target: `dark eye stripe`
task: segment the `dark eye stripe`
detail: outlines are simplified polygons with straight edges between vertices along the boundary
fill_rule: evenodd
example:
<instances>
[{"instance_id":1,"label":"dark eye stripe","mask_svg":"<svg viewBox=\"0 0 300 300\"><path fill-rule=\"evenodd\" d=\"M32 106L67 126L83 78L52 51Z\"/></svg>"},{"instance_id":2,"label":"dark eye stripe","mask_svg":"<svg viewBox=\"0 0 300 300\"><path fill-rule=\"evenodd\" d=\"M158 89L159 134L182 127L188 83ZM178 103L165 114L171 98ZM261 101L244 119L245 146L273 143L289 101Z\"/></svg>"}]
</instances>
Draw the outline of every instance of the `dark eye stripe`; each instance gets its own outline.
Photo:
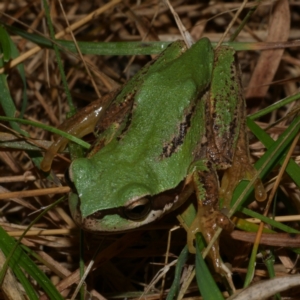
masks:
<instances>
[{"instance_id":1,"label":"dark eye stripe","mask_svg":"<svg viewBox=\"0 0 300 300\"><path fill-rule=\"evenodd\" d=\"M195 107L196 107L195 103L189 107L189 111L185 114L184 113L185 117L184 120L178 125L178 129L177 132L170 141L166 142L163 147L163 151L160 157L162 158L166 158L170 157L179 150L180 147L183 143L186 135L189 129L191 124L191 120L195 111Z\"/></svg>"}]
</instances>

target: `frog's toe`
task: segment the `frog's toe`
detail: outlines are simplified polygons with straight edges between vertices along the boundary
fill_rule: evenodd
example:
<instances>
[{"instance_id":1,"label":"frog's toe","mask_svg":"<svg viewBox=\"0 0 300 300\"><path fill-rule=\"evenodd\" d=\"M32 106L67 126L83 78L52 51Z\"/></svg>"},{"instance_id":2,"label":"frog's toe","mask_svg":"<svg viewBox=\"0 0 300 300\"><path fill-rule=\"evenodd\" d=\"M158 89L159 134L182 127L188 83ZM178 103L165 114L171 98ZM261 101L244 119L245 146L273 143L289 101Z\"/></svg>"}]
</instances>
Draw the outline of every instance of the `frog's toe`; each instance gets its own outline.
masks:
<instances>
[{"instance_id":1,"label":"frog's toe","mask_svg":"<svg viewBox=\"0 0 300 300\"><path fill-rule=\"evenodd\" d=\"M266 200L267 198L267 194L262 182L260 179L257 179L255 182L254 186L255 190L255 197L257 201L261 202Z\"/></svg>"}]
</instances>

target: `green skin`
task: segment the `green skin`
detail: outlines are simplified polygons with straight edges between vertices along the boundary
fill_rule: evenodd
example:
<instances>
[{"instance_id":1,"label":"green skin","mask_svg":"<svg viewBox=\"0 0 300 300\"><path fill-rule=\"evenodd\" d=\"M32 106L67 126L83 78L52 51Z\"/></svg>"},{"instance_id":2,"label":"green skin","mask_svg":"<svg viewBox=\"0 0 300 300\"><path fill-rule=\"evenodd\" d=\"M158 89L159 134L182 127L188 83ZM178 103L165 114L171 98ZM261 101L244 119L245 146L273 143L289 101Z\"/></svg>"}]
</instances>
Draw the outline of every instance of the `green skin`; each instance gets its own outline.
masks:
<instances>
[{"instance_id":1,"label":"green skin","mask_svg":"<svg viewBox=\"0 0 300 300\"><path fill-rule=\"evenodd\" d=\"M211 157L215 157L219 148L234 149L238 137L240 122L237 116L240 109L237 97L227 97L232 90L238 89L238 85L228 86L232 81L230 69L234 61L234 51L229 48L223 48L221 56L223 61L214 67L214 54L210 41L204 37L187 50L182 42L174 42L161 54L155 62L147 65L126 84L113 101L113 105L120 106L129 98L130 108L117 121L113 121L100 133L99 142L87 157L75 159L69 169L70 178L77 192L71 193L69 201L71 213L76 222L84 229L91 231L116 232L133 229L156 220L181 205L178 186L195 172L208 170L207 161L210 161L213 169L224 168L224 163L217 159L210 159L207 155L208 147L205 141L213 135L214 145L211 149ZM207 121L214 116L213 130L207 136Z\"/></svg>"}]
</instances>

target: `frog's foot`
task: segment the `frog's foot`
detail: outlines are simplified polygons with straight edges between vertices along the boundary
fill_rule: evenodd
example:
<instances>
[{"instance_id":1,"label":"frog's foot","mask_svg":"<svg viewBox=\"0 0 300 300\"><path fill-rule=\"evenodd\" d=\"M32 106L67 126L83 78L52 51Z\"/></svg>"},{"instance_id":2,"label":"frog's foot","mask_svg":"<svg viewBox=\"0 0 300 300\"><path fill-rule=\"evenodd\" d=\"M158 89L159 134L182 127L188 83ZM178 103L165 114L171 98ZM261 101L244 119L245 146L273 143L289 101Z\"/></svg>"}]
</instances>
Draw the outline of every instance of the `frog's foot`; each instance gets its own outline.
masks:
<instances>
[{"instance_id":1,"label":"frog's foot","mask_svg":"<svg viewBox=\"0 0 300 300\"><path fill-rule=\"evenodd\" d=\"M221 181L220 194L220 199L223 199L224 203L223 207L229 208L233 193L234 190L238 184L240 180L246 179L247 180L251 180L255 176L256 172L255 168L251 164L249 160L248 152L244 148L238 146L235 152L234 158L233 159L232 166L225 171ZM267 196L263 185L260 179L257 179L254 184L255 192L255 197L257 201L264 201Z\"/></svg>"},{"instance_id":2,"label":"frog's foot","mask_svg":"<svg viewBox=\"0 0 300 300\"><path fill-rule=\"evenodd\" d=\"M203 236L207 243L209 243L214 235L218 227L227 230L232 230L234 226L232 222L226 216L216 209L219 205L218 201L219 195L219 185L216 172L212 164L208 160L206 167L208 168L205 170L198 170L193 173L193 178L194 188L198 201L198 206L197 215L195 219L189 229L188 236L188 243L190 252L195 253L195 249L193 243L195 236L196 232L201 232ZM216 257L220 255L219 254L214 256ZM219 251L217 249L216 253Z\"/></svg>"},{"instance_id":3,"label":"frog's foot","mask_svg":"<svg viewBox=\"0 0 300 300\"><path fill-rule=\"evenodd\" d=\"M190 253L197 253L194 245L195 236L197 232L201 232L207 243L208 244L212 239L218 227L222 228L228 232L231 232L234 228L234 223L225 215L218 211L212 211L208 217L204 217L203 214L199 219L199 212L189 229L187 233L187 241ZM215 258L219 255L214 255Z\"/></svg>"},{"instance_id":4,"label":"frog's foot","mask_svg":"<svg viewBox=\"0 0 300 300\"><path fill-rule=\"evenodd\" d=\"M194 245L195 235L197 232L201 232L206 241L207 245L211 241L218 227L228 230L228 229L232 230L234 225L225 215L208 207L204 207L199 205L197 215L190 228L188 232L188 244L189 250L192 254L196 252ZM215 241L208 254L208 258L214 269L216 273L226 278L227 281L233 291L235 290L234 286L232 281L231 272L227 266L223 262L220 256L219 249L219 241Z\"/></svg>"},{"instance_id":5,"label":"frog's foot","mask_svg":"<svg viewBox=\"0 0 300 300\"><path fill-rule=\"evenodd\" d=\"M195 235L197 232L201 232L208 245L212 239L218 227L219 227L229 232L234 229L234 224L227 216L220 212L208 207L204 207L199 205L197 215L195 219L189 229L188 234L188 245L190 253L196 253L194 245ZM211 252L215 254L211 255L216 259L212 259L216 261L220 260L219 257L219 249L218 244L216 241L217 246L216 249L212 248Z\"/></svg>"},{"instance_id":6,"label":"frog's foot","mask_svg":"<svg viewBox=\"0 0 300 300\"><path fill-rule=\"evenodd\" d=\"M188 232L188 245L190 253L196 253L194 245L195 234L200 231L207 244L209 244L213 238L216 232L218 227L220 227L226 230L233 229L233 223L223 214L217 209L219 206L218 200L219 196L219 186L217 174L213 165L208 160L206 163L206 168L194 170L193 176L193 183L198 202L198 207L197 214ZM217 239L213 244L208 254L208 258L212 265L216 273L226 278L233 291L234 289L231 278L231 273L221 259L219 251L219 242Z\"/></svg>"}]
</instances>

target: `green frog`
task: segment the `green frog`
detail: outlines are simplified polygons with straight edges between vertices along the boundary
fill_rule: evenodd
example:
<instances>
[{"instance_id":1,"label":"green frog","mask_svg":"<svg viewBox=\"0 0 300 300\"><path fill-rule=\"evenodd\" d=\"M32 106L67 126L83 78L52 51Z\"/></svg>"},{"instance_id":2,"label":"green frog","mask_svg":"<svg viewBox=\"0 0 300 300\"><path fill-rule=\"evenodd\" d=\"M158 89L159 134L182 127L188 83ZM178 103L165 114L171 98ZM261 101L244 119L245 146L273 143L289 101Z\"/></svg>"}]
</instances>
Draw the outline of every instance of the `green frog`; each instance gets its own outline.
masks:
<instances>
[{"instance_id":1,"label":"green frog","mask_svg":"<svg viewBox=\"0 0 300 300\"><path fill-rule=\"evenodd\" d=\"M251 179L256 172L249 160L249 155L246 125L246 110L241 83L239 66L234 49L222 46L214 50L208 38L203 38L188 49L182 41L174 42L156 59L147 64L121 89L108 98L92 104L81 113L66 121L62 128L72 134L82 136L90 132L96 132L97 140L86 157L75 159L69 167L69 176L73 189L69 198L69 206L73 218L83 229L94 232L118 232L134 229L157 220L169 212L174 210L187 200L184 191L192 188L198 198L198 214L188 233L190 249L193 250L192 242L195 232L200 231L208 243L211 239L217 226L228 226L228 219L220 212L219 199L223 200L223 208L229 207L233 192L240 179ZM49 170L54 156L58 150L64 147L67 141L59 137L46 154L42 166L45 171ZM211 251L216 271L222 273L224 268L219 258L219 252L217 242ZM261 201L266 197L262 183L257 180L256 189L256 198ZM217 170L225 170L220 188Z\"/></svg>"}]
</instances>

